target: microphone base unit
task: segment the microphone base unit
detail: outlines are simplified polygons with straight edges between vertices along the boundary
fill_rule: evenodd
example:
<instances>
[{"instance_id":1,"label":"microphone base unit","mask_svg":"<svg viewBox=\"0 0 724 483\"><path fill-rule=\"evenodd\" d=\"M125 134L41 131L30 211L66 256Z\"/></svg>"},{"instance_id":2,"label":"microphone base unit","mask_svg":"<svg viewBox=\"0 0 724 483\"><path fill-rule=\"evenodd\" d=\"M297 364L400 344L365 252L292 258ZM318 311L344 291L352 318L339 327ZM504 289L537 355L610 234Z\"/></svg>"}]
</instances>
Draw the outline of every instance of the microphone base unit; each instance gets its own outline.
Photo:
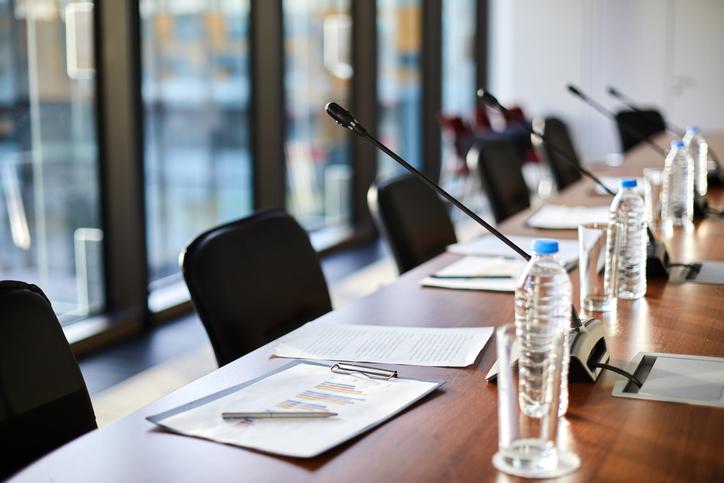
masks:
<instances>
[{"instance_id":1,"label":"microphone base unit","mask_svg":"<svg viewBox=\"0 0 724 483\"><path fill-rule=\"evenodd\" d=\"M670 270L670 259L665 244L662 242L657 240L655 241L650 241L647 245L647 258L646 273L647 279L668 279Z\"/></svg>"},{"instance_id":2,"label":"microphone base unit","mask_svg":"<svg viewBox=\"0 0 724 483\"><path fill-rule=\"evenodd\" d=\"M570 383L595 383L602 372L602 368L595 366L600 363L604 364L608 362L610 358L605 339L605 326L600 320L591 318L580 322L581 326L571 332L570 345L569 372L568 379ZM485 377L488 382L496 383L499 369L497 360ZM516 354L511 363L517 366L519 355Z\"/></svg>"},{"instance_id":3,"label":"microphone base unit","mask_svg":"<svg viewBox=\"0 0 724 483\"><path fill-rule=\"evenodd\" d=\"M569 382L574 383L592 383L596 382L603 369L595 366L600 363L605 365L610 359L605 339L605 329L604 325L600 320L591 318L581 322L583 323L572 336L570 352Z\"/></svg>"}]
</instances>

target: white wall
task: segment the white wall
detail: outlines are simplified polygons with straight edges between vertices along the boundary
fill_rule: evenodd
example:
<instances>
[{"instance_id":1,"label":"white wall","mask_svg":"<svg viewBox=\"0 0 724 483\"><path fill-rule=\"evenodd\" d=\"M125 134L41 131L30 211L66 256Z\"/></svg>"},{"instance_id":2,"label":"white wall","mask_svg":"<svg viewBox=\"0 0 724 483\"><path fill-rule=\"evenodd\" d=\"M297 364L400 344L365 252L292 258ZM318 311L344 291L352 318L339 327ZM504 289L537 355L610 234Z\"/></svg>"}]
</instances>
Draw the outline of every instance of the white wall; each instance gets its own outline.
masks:
<instances>
[{"instance_id":1,"label":"white wall","mask_svg":"<svg viewBox=\"0 0 724 483\"><path fill-rule=\"evenodd\" d=\"M606 154L620 150L614 123L571 96L564 87L568 82L573 83L610 109L617 110L621 105L606 93L605 88L611 84L641 103L657 106L674 123L684 125L694 121L706 129L724 130L724 97L720 91L724 86L724 56L720 50L724 50L724 0L491 0L490 69L490 89L502 102L522 104L530 115L557 114L570 123L580 154L587 160L604 159ZM694 44L698 50L692 54Z\"/></svg>"}]
</instances>

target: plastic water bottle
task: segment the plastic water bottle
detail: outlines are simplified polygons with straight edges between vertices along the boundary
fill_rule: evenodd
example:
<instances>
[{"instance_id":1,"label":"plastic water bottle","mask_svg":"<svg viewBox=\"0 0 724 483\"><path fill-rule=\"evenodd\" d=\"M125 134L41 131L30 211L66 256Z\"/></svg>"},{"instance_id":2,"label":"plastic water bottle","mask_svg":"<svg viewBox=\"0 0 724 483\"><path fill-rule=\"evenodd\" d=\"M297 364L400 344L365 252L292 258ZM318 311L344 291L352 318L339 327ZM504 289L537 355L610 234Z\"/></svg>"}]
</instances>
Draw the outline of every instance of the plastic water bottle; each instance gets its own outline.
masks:
<instances>
[{"instance_id":1,"label":"plastic water bottle","mask_svg":"<svg viewBox=\"0 0 724 483\"><path fill-rule=\"evenodd\" d=\"M541 239L534 242L533 248L534 254L520 276L515 294L515 320L517 336L521 342L519 364L519 407L527 416L540 418L548 410L551 389L547 385L549 371L555 362L553 344L557 341L564 344L563 353L559 415L565 414L568 403L568 388L567 384L569 351L567 335L570 327L571 307L571 282L558 254L558 241Z\"/></svg>"},{"instance_id":2,"label":"plastic water bottle","mask_svg":"<svg viewBox=\"0 0 724 483\"><path fill-rule=\"evenodd\" d=\"M707 192L708 160L708 143L701 134L698 126L688 125L683 141L694 161L694 180L695 192L700 196L705 196Z\"/></svg>"},{"instance_id":3,"label":"plastic water bottle","mask_svg":"<svg viewBox=\"0 0 724 483\"><path fill-rule=\"evenodd\" d=\"M607 240L606 261L606 278L608 283L611 276L616 276L617 297L623 299L637 299L642 297L646 294L647 226L645 219L645 210L643 198L634 191L637 185L636 179L621 179L619 192L612 201L609 212L609 226L611 230L615 230L615 237L609 236ZM618 239L618 252L614 253L615 240Z\"/></svg>"},{"instance_id":4,"label":"plastic water bottle","mask_svg":"<svg viewBox=\"0 0 724 483\"><path fill-rule=\"evenodd\" d=\"M683 141L676 140L671 142L671 148L666 158L662 191L662 221L666 226L677 225L690 226L693 221L694 181L694 161L686 149Z\"/></svg>"}]
</instances>

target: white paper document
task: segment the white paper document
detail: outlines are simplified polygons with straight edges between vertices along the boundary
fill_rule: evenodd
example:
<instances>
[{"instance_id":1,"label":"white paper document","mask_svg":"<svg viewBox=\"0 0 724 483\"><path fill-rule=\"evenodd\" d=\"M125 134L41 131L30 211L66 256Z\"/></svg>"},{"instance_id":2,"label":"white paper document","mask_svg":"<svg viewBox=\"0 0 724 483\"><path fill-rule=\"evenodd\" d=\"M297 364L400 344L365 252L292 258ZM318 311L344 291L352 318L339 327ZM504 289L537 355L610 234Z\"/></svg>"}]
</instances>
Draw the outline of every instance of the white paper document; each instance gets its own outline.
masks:
<instances>
[{"instance_id":1,"label":"white paper document","mask_svg":"<svg viewBox=\"0 0 724 483\"><path fill-rule=\"evenodd\" d=\"M577 229L579 224L590 223L608 223L609 211L609 206L593 207L570 206L554 205L552 204L543 206L528 218L527 224L533 228L546 229Z\"/></svg>"},{"instance_id":2,"label":"white paper document","mask_svg":"<svg viewBox=\"0 0 724 483\"><path fill-rule=\"evenodd\" d=\"M485 257L467 256L438 271L432 276L427 277L421 281L421 285L429 287L469 290L481 290L507 292L514 292L517 282L517 277L525 267L526 263L523 259L513 260L496 257Z\"/></svg>"},{"instance_id":3,"label":"white paper document","mask_svg":"<svg viewBox=\"0 0 724 483\"><path fill-rule=\"evenodd\" d=\"M604 176L599 177L599 178L603 184L616 194L619 189L620 181L623 179L630 179L632 178L627 178ZM637 181L637 186L635 189L636 192L642 196L644 195L644 182L643 178L635 178ZM595 189L596 194L610 196L600 185L596 184Z\"/></svg>"},{"instance_id":4,"label":"white paper document","mask_svg":"<svg viewBox=\"0 0 724 483\"><path fill-rule=\"evenodd\" d=\"M493 327L465 328L425 328L353 325L333 325L310 323L285 336L272 354L279 357L321 360L399 364L426 366L463 367L471 365L488 341L493 331Z\"/></svg>"},{"instance_id":5,"label":"white paper document","mask_svg":"<svg viewBox=\"0 0 724 483\"><path fill-rule=\"evenodd\" d=\"M464 255L486 257L503 257L512 259L517 262L522 260L518 254L514 252L497 238L491 235L484 235L480 237L466 242L457 243L449 246L447 250L452 253ZM558 239L559 247L559 254L565 266L569 268L573 268L577 265L579 258L579 245L577 240ZM517 236L508 236L514 243L526 250L530 250L535 239L541 237Z\"/></svg>"},{"instance_id":6,"label":"white paper document","mask_svg":"<svg viewBox=\"0 0 724 483\"><path fill-rule=\"evenodd\" d=\"M440 386L441 382L425 381L401 378L386 380L369 379L361 376L336 374L331 372L328 366L306 363L299 363L248 384L237 386L187 405L147 418L152 422L177 433L277 454L296 457L313 457L379 424L412 404ZM321 419L252 419L228 420L221 417L222 412L236 412L240 411L324 411L337 413L337 416Z\"/></svg>"}]
</instances>

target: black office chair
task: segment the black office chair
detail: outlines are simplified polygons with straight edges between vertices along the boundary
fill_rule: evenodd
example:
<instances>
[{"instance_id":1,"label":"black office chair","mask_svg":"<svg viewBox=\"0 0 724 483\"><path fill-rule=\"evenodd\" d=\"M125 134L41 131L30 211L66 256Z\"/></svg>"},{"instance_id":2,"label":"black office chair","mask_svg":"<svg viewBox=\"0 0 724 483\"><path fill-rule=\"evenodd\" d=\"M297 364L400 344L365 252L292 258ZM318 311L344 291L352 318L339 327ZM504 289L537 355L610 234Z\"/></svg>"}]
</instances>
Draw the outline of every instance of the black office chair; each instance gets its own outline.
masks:
<instances>
[{"instance_id":1,"label":"black office chair","mask_svg":"<svg viewBox=\"0 0 724 483\"><path fill-rule=\"evenodd\" d=\"M662 132L666 131L666 124L660 112L656 110L651 109L649 110L624 110L616 113L615 118L621 144L621 148L624 153L641 143L644 139Z\"/></svg>"},{"instance_id":2,"label":"black office chair","mask_svg":"<svg viewBox=\"0 0 724 483\"><path fill-rule=\"evenodd\" d=\"M468 154L468 160L477 164L481 179L481 183L490 203L496 222L500 222L514 215L530 206L530 194L522 172L523 161L519 150L510 142L504 139L493 139L478 143Z\"/></svg>"},{"instance_id":3,"label":"black office chair","mask_svg":"<svg viewBox=\"0 0 724 483\"><path fill-rule=\"evenodd\" d=\"M407 271L443 252L448 245L457 241L454 229L445 204L438 195L421 181L408 173L391 179L379 182L371 187L368 192L368 205L378 228L385 238L393 254L400 273Z\"/></svg>"},{"instance_id":4,"label":"black office chair","mask_svg":"<svg viewBox=\"0 0 724 483\"><path fill-rule=\"evenodd\" d=\"M543 134L547 141L542 143L544 157L551 171L558 190L561 191L577 181L581 178L580 172L571 165L569 160L580 166L580 161L573 144L568 127L562 120L556 117L548 117L544 119ZM560 153L565 153L565 156Z\"/></svg>"},{"instance_id":5,"label":"black office chair","mask_svg":"<svg viewBox=\"0 0 724 483\"><path fill-rule=\"evenodd\" d=\"M96 428L95 416L84 380L58 320L47 297L37 286L15 281L0 281L0 481L35 460L70 441Z\"/></svg>"},{"instance_id":6,"label":"black office chair","mask_svg":"<svg viewBox=\"0 0 724 483\"><path fill-rule=\"evenodd\" d=\"M279 210L272 210L258 213L208 230L192 241L181 254L180 263L193 303L204 326L214 350L218 364L222 366L317 317L331 311L332 305L318 255L312 246L305 230L289 215Z\"/></svg>"}]
</instances>

